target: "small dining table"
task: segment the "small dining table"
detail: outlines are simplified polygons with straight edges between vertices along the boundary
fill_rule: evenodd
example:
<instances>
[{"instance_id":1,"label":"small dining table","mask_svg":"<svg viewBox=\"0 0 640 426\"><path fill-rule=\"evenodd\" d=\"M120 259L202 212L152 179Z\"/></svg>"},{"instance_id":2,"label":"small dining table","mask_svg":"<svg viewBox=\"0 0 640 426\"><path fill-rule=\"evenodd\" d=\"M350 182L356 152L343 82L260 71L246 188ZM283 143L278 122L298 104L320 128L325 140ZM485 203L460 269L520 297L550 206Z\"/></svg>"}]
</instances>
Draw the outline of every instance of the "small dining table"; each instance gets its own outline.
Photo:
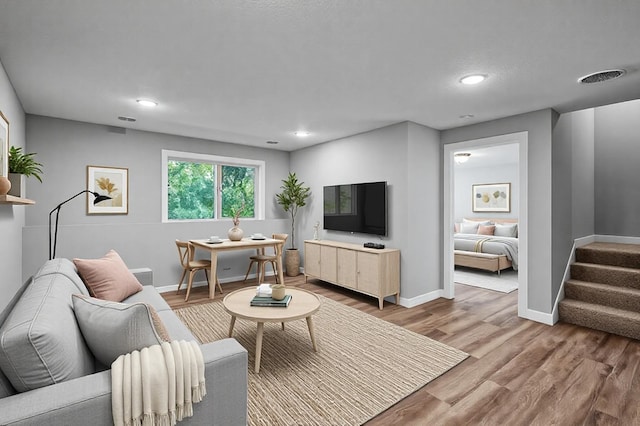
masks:
<instances>
[{"instance_id":1,"label":"small dining table","mask_svg":"<svg viewBox=\"0 0 640 426\"><path fill-rule=\"evenodd\" d=\"M219 252L235 250L261 249L267 247L273 247L276 254L276 259L278 279L280 283L284 283L284 278L282 260L282 254L285 241L283 240L268 238L261 239L247 238L243 238L242 240L236 241L225 239L220 242L214 242L207 239L202 239L190 240L191 243L198 248L210 251L211 267L210 279L216 280L217 274L217 258ZM209 285L209 298L213 299L215 295L215 285Z\"/></svg>"}]
</instances>

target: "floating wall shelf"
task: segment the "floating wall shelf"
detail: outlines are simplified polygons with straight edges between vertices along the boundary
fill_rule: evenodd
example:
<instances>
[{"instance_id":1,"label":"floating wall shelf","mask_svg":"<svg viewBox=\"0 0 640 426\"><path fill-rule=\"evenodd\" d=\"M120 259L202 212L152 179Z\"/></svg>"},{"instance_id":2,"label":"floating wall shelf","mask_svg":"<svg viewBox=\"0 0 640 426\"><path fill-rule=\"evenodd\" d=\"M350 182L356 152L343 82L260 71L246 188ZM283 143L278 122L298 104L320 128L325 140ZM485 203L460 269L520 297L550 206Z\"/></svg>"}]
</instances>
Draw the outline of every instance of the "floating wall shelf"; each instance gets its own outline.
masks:
<instances>
[{"instance_id":1,"label":"floating wall shelf","mask_svg":"<svg viewBox=\"0 0 640 426\"><path fill-rule=\"evenodd\" d=\"M35 201L29 199L17 197L10 195L0 195L0 204L24 205L34 205Z\"/></svg>"}]
</instances>

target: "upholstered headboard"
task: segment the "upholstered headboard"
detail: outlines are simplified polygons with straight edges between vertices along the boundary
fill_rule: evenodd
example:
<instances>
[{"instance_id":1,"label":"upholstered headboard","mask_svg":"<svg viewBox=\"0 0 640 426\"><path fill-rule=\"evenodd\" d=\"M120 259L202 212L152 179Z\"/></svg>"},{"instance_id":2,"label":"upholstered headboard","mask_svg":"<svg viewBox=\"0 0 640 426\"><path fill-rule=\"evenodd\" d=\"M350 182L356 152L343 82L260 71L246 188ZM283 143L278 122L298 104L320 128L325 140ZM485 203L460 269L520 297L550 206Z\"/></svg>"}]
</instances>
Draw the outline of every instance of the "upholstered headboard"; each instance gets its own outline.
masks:
<instances>
[{"instance_id":1,"label":"upholstered headboard","mask_svg":"<svg viewBox=\"0 0 640 426\"><path fill-rule=\"evenodd\" d=\"M471 218L464 218L464 220L475 221L479 222L486 221L491 221L492 223L503 224L518 223L518 219L508 218L487 218L473 217Z\"/></svg>"},{"instance_id":2,"label":"upholstered headboard","mask_svg":"<svg viewBox=\"0 0 640 426\"><path fill-rule=\"evenodd\" d=\"M463 233L476 233L484 235L493 235L505 237L518 237L518 219L510 218L486 218L474 217L472 218L464 218L462 223L456 223L454 226L454 233L462 232ZM486 222L488 221L497 226L487 227L480 226L478 230L474 231L466 228L471 224L463 222Z\"/></svg>"}]
</instances>

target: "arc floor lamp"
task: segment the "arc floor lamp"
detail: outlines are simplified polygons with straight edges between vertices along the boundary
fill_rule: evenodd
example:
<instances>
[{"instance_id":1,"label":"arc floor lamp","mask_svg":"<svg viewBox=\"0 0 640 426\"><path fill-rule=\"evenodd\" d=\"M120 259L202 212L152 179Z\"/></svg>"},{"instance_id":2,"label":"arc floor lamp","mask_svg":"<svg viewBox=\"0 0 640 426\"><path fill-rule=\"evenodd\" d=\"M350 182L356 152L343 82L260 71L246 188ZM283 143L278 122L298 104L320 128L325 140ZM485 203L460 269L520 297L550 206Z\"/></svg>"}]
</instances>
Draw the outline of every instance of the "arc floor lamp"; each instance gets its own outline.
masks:
<instances>
[{"instance_id":1,"label":"arc floor lamp","mask_svg":"<svg viewBox=\"0 0 640 426\"><path fill-rule=\"evenodd\" d=\"M111 199L111 197L104 195L85 189L57 205L55 208L50 211L49 216L49 260L53 259L55 258L57 242L58 224L59 215L61 207L68 202L81 195L85 193L91 193L95 198L93 204L95 205L103 201ZM52 243L52 230L51 226L52 216L54 212L56 213L55 222L55 229L53 233L53 246Z\"/></svg>"}]
</instances>

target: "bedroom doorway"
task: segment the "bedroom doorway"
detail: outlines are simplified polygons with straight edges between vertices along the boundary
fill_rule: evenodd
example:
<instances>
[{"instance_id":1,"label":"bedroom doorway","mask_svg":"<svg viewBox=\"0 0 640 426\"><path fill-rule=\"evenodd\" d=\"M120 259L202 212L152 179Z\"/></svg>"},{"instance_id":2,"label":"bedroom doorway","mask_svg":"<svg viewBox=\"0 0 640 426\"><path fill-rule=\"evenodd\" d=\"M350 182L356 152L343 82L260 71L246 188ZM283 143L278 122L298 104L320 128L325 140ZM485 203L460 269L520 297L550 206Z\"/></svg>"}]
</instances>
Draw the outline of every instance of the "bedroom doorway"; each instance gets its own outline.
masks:
<instances>
[{"instance_id":1,"label":"bedroom doorway","mask_svg":"<svg viewBox=\"0 0 640 426\"><path fill-rule=\"evenodd\" d=\"M444 269L444 298L455 298L454 239L453 232L456 221L462 221L463 216L473 220L488 219L499 220L503 218L517 221L517 267L517 272L510 269L505 270L505 274L510 273L513 283L518 289L518 316L526 316L527 294L527 142L527 132L516 133L444 145L444 226L443 231ZM472 194L477 185L511 183L510 191L507 195L509 203L508 213L505 203L485 209L472 207ZM456 155L460 153L471 153L470 160L475 153L476 166L485 163L485 170L478 168L476 174L471 177L465 175L459 170L458 182L456 180ZM509 162L516 158L513 170L505 171L506 176L504 179L512 182L495 182L493 170L500 161ZM472 255L468 260L473 265L476 260ZM496 261L495 265L501 269L505 266ZM456 192L456 181L458 186L464 186ZM496 267L492 264L486 266L490 269ZM505 247L512 253L512 247ZM492 275L486 271L488 279ZM464 264L458 257L458 263ZM493 211L481 211L477 210L495 210Z\"/></svg>"}]
</instances>

